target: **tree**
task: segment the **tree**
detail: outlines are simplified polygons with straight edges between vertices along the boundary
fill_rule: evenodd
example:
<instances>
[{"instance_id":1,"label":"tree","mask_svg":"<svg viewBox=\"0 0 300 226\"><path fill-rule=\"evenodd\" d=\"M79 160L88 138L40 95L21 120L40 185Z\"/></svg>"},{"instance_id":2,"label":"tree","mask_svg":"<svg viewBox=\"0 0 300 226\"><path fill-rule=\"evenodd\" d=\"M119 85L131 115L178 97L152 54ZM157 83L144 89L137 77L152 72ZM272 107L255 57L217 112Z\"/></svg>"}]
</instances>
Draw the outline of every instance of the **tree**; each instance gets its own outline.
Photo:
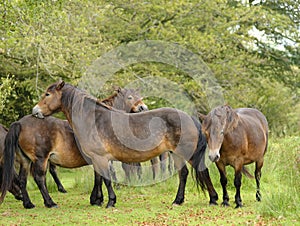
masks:
<instances>
[{"instance_id":1,"label":"tree","mask_svg":"<svg viewBox=\"0 0 300 226\"><path fill-rule=\"evenodd\" d=\"M156 1L145 2L135 1L126 2L117 0L109 3L105 1L61 1L4 1L1 5L2 16L0 34L2 41L0 45L0 77L5 78L9 75L19 88L10 96L10 102L6 102L6 109L10 109L14 114L5 114L6 122L14 121L16 115L30 114L31 108L43 89L52 81L62 78L76 85L94 60L123 44L146 40L159 40L177 44L199 55L210 69L223 89L226 102L234 107L246 106L259 108L267 115L273 132L280 133L286 129L297 129L298 116L293 113L299 106L299 61L299 2L290 0L270 1L211 1L207 0L166 2ZM185 95L195 103L200 111L204 113L210 110L203 87L192 79L189 75L173 65L168 65L156 62L139 62L118 71L97 95L102 98L110 93L112 85L125 85L136 79L141 80L147 77L162 78L172 82L184 91ZM161 98L149 97L149 106L153 108L173 104Z\"/></svg>"}]
</instances>

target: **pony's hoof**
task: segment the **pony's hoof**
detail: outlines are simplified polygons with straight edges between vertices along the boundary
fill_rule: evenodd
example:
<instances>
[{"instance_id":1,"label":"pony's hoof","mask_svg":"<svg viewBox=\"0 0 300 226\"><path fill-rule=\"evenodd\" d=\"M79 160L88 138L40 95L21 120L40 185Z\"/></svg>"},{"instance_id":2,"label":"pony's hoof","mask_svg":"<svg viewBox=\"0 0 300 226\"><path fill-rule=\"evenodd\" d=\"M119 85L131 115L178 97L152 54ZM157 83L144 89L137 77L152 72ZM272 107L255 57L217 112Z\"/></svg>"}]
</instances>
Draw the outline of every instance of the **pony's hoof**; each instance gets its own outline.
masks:
<instances>
[{"instance_id":1,"label":"pony's hoof","mask_svg":"<svg viewBox=\"0 0 300 226\"><path fill-rule=\"evenodd\" d=\"M174 202L173 201L172 206L179 206L183 203L179 204Z\"/></svg>"},{"instance_id":2,"label":"pony's hoof","mask_svg":"<svg viewBox=\"0 0 300 226\"><path fill-rule=\"evenodd\" d=\"M261 195L256 194L256 200L260 202L261 200Z\"/></svg>"},{"instance_id":3,"label":"pony's hoof","mask_svg":"<svg viewBox=\"0 0 300 226\"><path fill-rule=\"evenodd\" d=\"M110 200L107 205L106 208L110 208L115 207L115 205L116 201L114 200Z\"/></svg>"},{"instance_id":4,"label":"pony's hoof","mask_svg":"<svg viewBox=\"0 0 300 226\"><path fill-rule=\"evenodd\" d=\"M182 205L184 203L184 199L177 199L179 200L175 199L172 204L173 205Z\"/></svg>"},{"instance_id":5,"label":"pony's hoof","mask_svg":"<svg viewBox=\"0 0 300 226\"><path fill-rule=\"evenodd\" d=\"M231 205L227 202L222 202L221 206L222 205L224 207L229 207Z\"/></svg>"},{"instance_id":6,"label":"pony's hoof","mask_svg":"<svg viewBox=\"0 0 300 226\"><path fill-rule=\"evenodd\" d=\"M114 208L116 206L113 204L107 204L106 208Z\"/></svg>"},{"instance_id":7,"label":"pony's hoof","mask_svg":"<svg viewBox=\"0 0 300 226\"><path fill-rule=\"evenodd\" d=\"M67 191L63 188L59 188L58 191L62 193L67 193Z\"/></svg>"},{"instance_id":8,"label":"pony's hoof","mask_svg":"<svg viewBox=\"0 0 300 226\"><path fill-rule=\"evenodd\" d=\"M46 204L44 205L48 208L58 208L57 204L53 202L54 203Z\"/></svg>"},{"instance_id":9,"label":"pony's hoof","mask_svg":"<svg viewBox=\"0 0 300 226\"><path fill-rule=\"evenodd\" d=\"M244 207L240 204L236 205L235 209L236 209Z\"/></svg>"},{"instance_id":10,"label":"pony's hoof","mask_svg":"<svg viewBox=\"0 0 300 226\"><path fill-rule=\"evenodd\" d=\"M29 204L24 204L24 208L28 209L32 209L35 208L35 205L31 203L27 203Z\"/></svg>"},{"instance_id":11,"label":"pony's hoof","mask_svg":"<svg viewBox=\"0 0 300 226\"><path fill-rule=\"evenodd\" d=\"M94 201L93 202L92 200L90 204L94 206L102 206L103 202L104 201L99 199Z\"/></svg>"},{"instance_id":12,"label":"pony's hoof","mask_svg":"<svg viewBox=\"0 0 300 226\"><path fill-rule=\"evenodd\" d=\"M209 204L211 206L217 206L219 204L215 201L210 201Z\"/></svg>"}]
</instances>

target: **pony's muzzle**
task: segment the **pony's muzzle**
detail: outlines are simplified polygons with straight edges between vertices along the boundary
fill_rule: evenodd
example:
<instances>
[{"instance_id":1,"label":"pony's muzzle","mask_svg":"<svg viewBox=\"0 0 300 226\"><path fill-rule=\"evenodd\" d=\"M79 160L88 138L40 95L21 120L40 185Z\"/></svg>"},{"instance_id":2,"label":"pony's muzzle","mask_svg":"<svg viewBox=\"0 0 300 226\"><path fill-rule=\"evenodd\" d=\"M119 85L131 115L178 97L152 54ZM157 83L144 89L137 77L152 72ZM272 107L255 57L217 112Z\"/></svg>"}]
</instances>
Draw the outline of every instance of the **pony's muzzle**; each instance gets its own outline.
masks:
<instances>
[{"instance_id":1,"label":"pony's muzzle","mask_svg":"<svg viewBox=\"0 0 300 226\"><path fill-rule=\"evenodd\" d=\"M130 113L135 113L140 112L147 111L149 110L146 104L142 104L141 103L134 105L132 108Z\"/></svg>"},{"instance_id":2,"label":"pony's muzzle","mask_svg":"<svg viewBox=\"0 0 300 226\"><path fill-rule=\"evenodd\" d=\"M32 115L38 118L43 119L44 117L40 110L39 106L37 104L32 110Z\"/></svg>"},{"instance_id":3,"label":"pony's muzzle","mask_svg":"<svg viewBox=\"0 0 300 226\"><path fill-rule=\"evenodd\" d=\"M138 108L139 112L146 111L148 111L148 109L147 105L140 105Z\"/></svg>"},{"instance_id":4,"label":"pony's muzzle","mask_svg":"<svg viewBox=\"0 0 300 226\"><path fill-rule=\"evenodd\" d=\"M211 153L208 155L209 159L213 162L217 162L220 158L220 154L218 152L214 152L212 153Z\"/></svg>"}]
</instances>

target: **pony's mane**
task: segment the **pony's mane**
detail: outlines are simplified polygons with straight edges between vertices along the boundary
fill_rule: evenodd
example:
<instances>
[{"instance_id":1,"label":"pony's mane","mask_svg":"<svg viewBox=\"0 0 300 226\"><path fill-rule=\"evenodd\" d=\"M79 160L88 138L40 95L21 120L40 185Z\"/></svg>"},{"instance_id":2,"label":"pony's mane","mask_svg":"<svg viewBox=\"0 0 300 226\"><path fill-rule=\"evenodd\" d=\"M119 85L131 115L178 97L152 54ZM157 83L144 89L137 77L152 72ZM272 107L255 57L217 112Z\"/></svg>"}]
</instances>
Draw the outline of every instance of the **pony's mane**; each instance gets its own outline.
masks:
<instances>
[{"instance_id":1,"label":"pony's mane","mask_svg":"<svg viewBox=\"0 0 300 226\"><path fill-rule=\"evenodd\" d=\"M228 105L223 105L225 106L221 106L221 108L225 109L226 113L227 127L227 132L229 132L236 128L237 125L239 120L239 115L238 117L237 113L234 111L235 110Z\"/></svg>"},{"instance_id":2,"label":"pony's mane","mask_svg":"<svg viewBox=\"0 0 300 226\"><path fill-rule=\"evenodd\" d=\"M66 83L62 89L69 90L70 93L75 91L76 90L80 91L80 94L78 94L78 96L80 95L89 100L90 100L96 103L97 106L100 106L105 108L109 110L115 110L113 111L117 110L112 107L103 102L102 102L95 97L87 93L86 91L82 90L81 89L70 84L68 84ZM50 90L56 87L57 84L53 84L55 85L51 85L48 89Z\"/></svg>"},{"instance_id":3,"label":"pony's mane","mask_svg":"<svg viewBox=\"0 0 300 226\"><path fill-rule=\"evenodd\" d=\"M113 102L115 98L116 98L118 94L117 93L113 93L112 95L104 99L98 101L100 101L100 102L105 104L109 106L113 106Z\"/></svg>"},{"instance_id":4,"label":"pony's mane","mask_svg":"<svg viewBox=\"0 0 300 226\"><path fill-rule=\"evenodd\" d=\"M235 111L228 105L224 105L217 107L210 112L207 116L205 122L204 124L203 122L203 126L206 130L212 123L214 115L215 116L219 118L224 114L226 114L226 120L228 127L227 126L227 131L231 131L232 130L237 126L239 119L239 117Z\"/></svg>"}]
</instances>

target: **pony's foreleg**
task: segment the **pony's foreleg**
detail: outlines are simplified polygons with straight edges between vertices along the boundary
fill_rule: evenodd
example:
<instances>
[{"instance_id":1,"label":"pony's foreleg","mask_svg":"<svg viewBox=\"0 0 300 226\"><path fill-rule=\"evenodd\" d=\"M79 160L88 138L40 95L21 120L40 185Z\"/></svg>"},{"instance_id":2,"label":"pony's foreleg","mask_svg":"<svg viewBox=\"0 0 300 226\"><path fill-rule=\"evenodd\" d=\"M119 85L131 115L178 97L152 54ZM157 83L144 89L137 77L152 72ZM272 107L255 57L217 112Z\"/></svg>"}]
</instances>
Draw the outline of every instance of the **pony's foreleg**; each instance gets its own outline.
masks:
<instances>
[{"instance_id":1,"label":"pony's foreleg","mask_svg":"<svg viewBox=\"0 0 300 226\"><path fill-rule=\"evenodd\" d=\"M101 206L103 202L102 182L102 178L100 174L98 174L95 170L94 172L94 187L91 194L90 199L90 204L92 205L96 205Z\"/></svg>"},{"instance_id":2,"label":"pony's foreleg","mask_svg":"<svg viewBox=\"0 0 300 226\"><path fill-rule=\"evenodd\" d=\"M187 178L189 172L187 167L186 165L181 158L175 155L173 155L174 162L177 170L178 170L179 180L179 185L176 197L174 201L173 200L173 205L179 205L183 203L184 201L185 189Z\"/></svg>"},{"instance_id":3,"label":"pony's foreleg","mask_svg":"<svg viewBox=\"0 0 300 226\"><path fill-rule=\"evenodd\" d=\"M50 196L46 186L46 177L47 161L44 160L46 159L38 159L36 162L32 163L32 173L35 181L41 193L44 200L44 204L45 206L50 208L55 207L57 207L57 205L52 199Z\"/></svg>"},{"instance_id":4,"label":"pony's foreleg","mask_svg":"<svg viewBox=\"0 0 300 226\"><path fill-rule=\"evenodd\" d=\"M107 204L106 208L113 207L115 206L116 200L116 196L112 186L110 174L109 169L109 161L106 159L100 156L96 155L94 155L92 159L93 163L94 170L101 175L103 179L108 192L109 199Z\"/></svg>"},{"instance_id":5,"label":"pony's foreleg","mask_svg":"<svg viewBox=\"0 0 300 226\"><path fill-rule=\"evenodd\" d=\"M235 173L234 183L236 190L235 199L236 207L234 208L238 208L242 207L242 202L240 194L240 190L241 184L242 175L241 170L236 170Z\"/></svg>"},{"instance_id":6,"label":"pony's foreleg","mask_svg":"<svg viewBox=\"0 0 300 226\"><path fill-rule=\"evenodd\" d=\"M56 170L56 166L50 162L49 167L50 174L51 174L57 186L58 190L59 191L63 193L67 193L67 192L61 183L57 175Z\"/></svg>"},{"instance_id":7,"label":"pony's foreleg","mask_svg":"<svg viewBox=\"0 0 300 226\"><path fill-rule=\"evenodd\" d=\"M255 175L257 189L256 194L256 199L257 201L261 201L260 185L261 171L261 169L263 165L263 160L262 160L258 162L256 162Z\"/></svg>"},{"instance_id":8,"label":"pony's foreleg","mask_svg":"<svg viewBox=\"0 0 300 226\"><path fill-rule=\"evenodd\" d=\"M227 186L227 183L226 170L224 165L218 162L216 164L219 171L220 177L220 182L222 186L223 194L223 200L222 205L225 206L229 206L229 197L226 186Z\"/></svg>"},{"instance_id":9,"label":"pony's foreleg","mask_svg":"<svg viewBox=\"0 0 300 226\"><path fill-rule=\"evenodd\" d=\"M105 176L103 179L106 186L108 192L109 200L107 204L106 208L115 207L116 200L116 196L111 183L111 180L106 178Z\"/></svg>"},{"instance_id":10,"label":"pony's foreleg","mask_svg":"<svg viewBox=\"0 0 300 226\"><path fill-rule=\"evenodd\" d=\"M125 177L125 182L130 183L131 179L131 175L130 168L131 167L129 163L126 163L122 162L121 164L122 166L123 171L124 169Z\"/></svg>"},{"instance_id":11,"label":"pony's foreleg","mask_svg":"<svg viewBox=\"0 0 300 226\"><path fill-rule=\"evenodd\" d=\"M205 172L202 172L205 176L206 177L205 182L210 198L209 204L212 205L218 205L217 202L218 198L218 194L217 194L216 190L215 190L210 177L208 168L207 168L203 171Z\"/></svg>"}]
</instances>

